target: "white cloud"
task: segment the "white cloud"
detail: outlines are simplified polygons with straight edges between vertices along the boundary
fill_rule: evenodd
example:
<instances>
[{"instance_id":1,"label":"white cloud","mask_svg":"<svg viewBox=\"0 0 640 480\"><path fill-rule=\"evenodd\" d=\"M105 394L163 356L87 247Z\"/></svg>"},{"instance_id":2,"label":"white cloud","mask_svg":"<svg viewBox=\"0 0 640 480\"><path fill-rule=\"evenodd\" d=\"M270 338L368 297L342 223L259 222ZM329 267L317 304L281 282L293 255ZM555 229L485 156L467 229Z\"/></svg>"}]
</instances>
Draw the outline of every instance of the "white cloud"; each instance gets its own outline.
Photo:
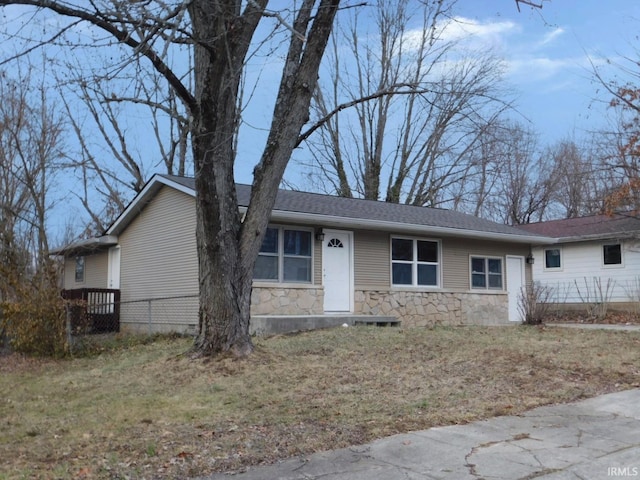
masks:
<instances>
[{"instance_id":1,"label":"white cloud","mask_svg":"<svg viewBox=\"0 0 640 480\"><path fill-rule=\"evenodd\" d=\"M457 17L443 27L442 35L443 39L448 40L459 41L475 50L486 51L491 50L503 57L506 74L518 84L524 85L535 82L551 82L555 85L566 85L565 80L556 82L559 77L564 77L567 71L579 69L587 63L585 57L576 57L567 53L556 41L567 33L563 27L557 27L551 30L545 29L534 32L525 32L522 26L517 21L507 20L494 20L480 21L463 17Z\"/></svg>"},{"instance_id":2,"label":"white cloud","mask_svg":"<svg viewBox=\"0 0 640 480\"><path fill-rule=\"evenodd\" d=\"M553 42L556 38L564 34L565 32L564 28L559 27L546 34L538 44L538 46L543 46Z\"/></svg>"},{"instance_id":3,"label":"white cloud","mask_svg":"<svg viewBox=\"0 0 640 480\"><path fill-rule=\"evenodd\" d=\"M563 59L565 58L555 59L541 56L539 57L515 58L510 59L507 64L508 71L510 75L519 77L533 81L548 79L565 69L576 65L575 59Z\"/></svg>"},{"instance_id":4,"label":"white cloud","mask_svg":"<svg viewBox=\"0 0 640 480\"><path fill-rule=\"evenodd\" d=\"M546 28L533 28L529 26L525 29L518 19L492 19L480 20L458 16L441 25L437 36L441 41L455 43L462 58L470 52L492 52L501 57L506 77L516 84L526 88L546 88L559 89L568 88L576 76L589 65L586 55L576 55L575 50L568 52L564 43L567 31L564 27ZM402 44L406 52L418 47L423 34L421 29L406 31ZM454 54L439 65L439 70L443 71L451 67L460 58ZM567 81L567 73L572 79ZM537 83L537 87L530 86Z\"/></svg>"},{"instance_id":5,"label":"white cloud","mask_svg":"<svg viewBox=\"0 0 640 480\"><path fill-rule=\"evenodd\" d=\"M514 22L510 21L491 21L483 23L476 20L458 16L446 23L443 27L441 35L444 40L452 41L469 39L473 38L474 42L481 41L491 45L502 44L505 36L520 32L520 26Z\"/></svg>"},{"instance_id":6,"label":"white cloud","mask_svg":"<svg viewBox=\"0 0 640 480\"><path fill-rule=\"evenodd\" d=\"M478 21L462 17L456 17L451 20L441 25L437 33L437 37L444 42L454 42L459 44L464 47L473 47L473 49L491 49L502 45L506 36L520 31L520 27L516 23L509 21L492 22L482 23ZM421 42L424 33L422 29L413 29L406 32L403 38L402 45L405 50L417 49Z\"/></svg>"}]
</instances>

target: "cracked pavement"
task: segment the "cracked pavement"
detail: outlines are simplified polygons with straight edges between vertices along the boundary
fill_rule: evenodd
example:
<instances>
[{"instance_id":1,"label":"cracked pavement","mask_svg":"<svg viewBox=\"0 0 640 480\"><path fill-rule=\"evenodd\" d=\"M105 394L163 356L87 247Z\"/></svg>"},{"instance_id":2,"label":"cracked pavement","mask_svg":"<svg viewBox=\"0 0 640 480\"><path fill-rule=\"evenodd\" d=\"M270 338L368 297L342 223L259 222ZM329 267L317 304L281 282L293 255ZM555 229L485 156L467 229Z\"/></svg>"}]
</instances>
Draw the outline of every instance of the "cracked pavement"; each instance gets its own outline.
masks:
<instances>
[{"instance_id":1,"label":"cracked pavement","mask_svg":"<svg viewBox=\"0 0 640 480\"><path fill-rule=\"evenodd\" d=\"M248 480L269 479L292 480L438 480L442 479L461 480L528 480L533 479L556 480L592 480L614 478L640 478L640 388L605 395L575 403L540 407L516 416L503 416L464 425L441 427L384 438L365 445L315 454L304 458L291 459L275 465L254 468L244 473L235 475L217 474L200 478L204 480Z\"/></svg>"}]
</instances>

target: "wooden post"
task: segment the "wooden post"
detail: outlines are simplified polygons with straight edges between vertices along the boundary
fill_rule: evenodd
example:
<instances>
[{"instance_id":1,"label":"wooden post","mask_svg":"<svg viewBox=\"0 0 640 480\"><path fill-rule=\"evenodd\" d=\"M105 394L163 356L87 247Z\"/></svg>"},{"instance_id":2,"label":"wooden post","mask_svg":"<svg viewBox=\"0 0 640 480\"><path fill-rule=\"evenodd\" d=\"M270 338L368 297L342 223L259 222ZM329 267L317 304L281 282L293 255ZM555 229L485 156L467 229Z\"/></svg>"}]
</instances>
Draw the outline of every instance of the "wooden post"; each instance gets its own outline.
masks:
<instances>
[{"instance_id":1,"label":"wooden post","mask_svg":"<svg viewBox=\"0 0 640 480\"><path fill-rule=\"evenodd\" d=\"M69 301L65 302L66 324L66 333L67 347L70 354L72 353L73 341L71 316L72 318L72 309L71 305Z\"/></svg>"}]
</instances>

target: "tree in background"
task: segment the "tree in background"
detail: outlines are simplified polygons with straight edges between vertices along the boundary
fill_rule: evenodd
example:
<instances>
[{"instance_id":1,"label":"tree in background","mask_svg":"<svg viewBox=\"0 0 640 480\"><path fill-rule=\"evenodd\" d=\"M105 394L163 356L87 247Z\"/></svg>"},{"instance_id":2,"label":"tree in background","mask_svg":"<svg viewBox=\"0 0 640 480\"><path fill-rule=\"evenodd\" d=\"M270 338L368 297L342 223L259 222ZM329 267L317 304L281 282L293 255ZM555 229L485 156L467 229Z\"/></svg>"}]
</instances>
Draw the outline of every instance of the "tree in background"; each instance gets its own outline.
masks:
<instances>
[{"instance_id":1,"label":"tree in background","mask_svg":"<svg viewBox=\"0 0 640 480\"><path fill-rule=\"evenodd\" d=\"M552 206L557 212L552 213L552 217L573 218L600 213L603 207L604 196L603 189L606 182L603 181L603 174L607 171L599 167L599 161L593 150L577 143L569 138L557 142L546 149L544 153L553 164L555 181L554 190L551 197Z\"/></svg>"},{"instance_id":2,"label":"tree in background","mask_svg":"<svg viewBox=\"0 0 640 480\"><path fill-rule=\"evenodd\" d=\"M477 173L472 181L465 185L459 196L466 198L460 209L474 212L478 215L498 222L514 225L541 221L547 214L552 203L552 197L555 187L554 165L551 158L540 151L538 136L533 130L515 121L503 121L486 130L482 135L481 146L474 154L479 157L474 162Z\"/></svg>"},{"instance_id":3,"label":"tree in background","mask_svg":"<svg viewBox=\"0 0 640 480\"><path fill-rule=\"evenodd\" d=\"M102 233L124 209L133 196L140 192L153 173L163 173L182 176L193 173L189 141L189 120L185 105L159 74L139 59L123 67L117 82L94 65L88 74L87 67L80 68L81 61L73 56L64 60L63 65L67 78L58 75L57 85L68 116L68 121L79 144L79 152L69 157L66 164L68 170L74 172L82 187L75 194L91 219L84 235L91 236ZM141 151L138 135L140 121L145 126L146 140ZM80 117L72 104L79 101L84 107L88 117ZM184 82L190 83L190 72L187 66Z\"/></svg>"},{"instance_id":4,"label":"tree in background","mask_svg":"<svg viewBox=\"0 0 640 480\"><path fill-rule=\"evenodd\" d=\"M64 319L60 307L58 287L55 265L48 256L48 214L53 202L56 177L59 172L64 147L63 138L64 124L60 113L49 99L45 86L30 87L30 72L25 71L18 80L0 71L0 186L0 341L6 333L15 349L32 353L59 353L60 339L64 340Z\"/></svg>"},{"instance_id":5,"label":"tree in background","mask_svg":"<svg viewBox=\"0 0 640 480\"><path fill-rule=\"evenodd\" d=\"M45 87L29 88L29 74L25 73L20 80L11 78L5 73L0 73L0 160L0 255L4 271L0 281L6 282L11 278L28 277L48 263L49 241L47 227L47 214L52 205L51 193L63 154L63 136L64 126L62 118L48 98Z\"/></svg>"},{"instance_id":6,"label":"tree in background","mask_svg":"<svg viewBox=\"0 0 640 480\"><path fill-rule=\"evenodd\" d=\"M638 61L640 51L635 50L633 57L624 57L620 63L612 65L617 68L617 74L612 78L605 78L597 67L593 66L593 74L595 79L609 96L609 106L615 114L615 120L613 126L608 132L601 132L607 141L608 146L603 157L605 165L615 173L615 178L606 201L606 210L611 212L620 209L638 210L640 206L640 87L640 72Z\"/></svg>"},{"instance_id":7,"label":"tree in background","mask_svg":"<svg viewBox=\"0 0 640 480\"><path fill-rule=\"evenodd\" d=\"M371 9L354 11L338 25L333 36L326 69L327 75L314 96L313 114L324 122L309 143L312 154L311 181L326 191L344 196L424 206L451 205L453 189L471 175L474 166L469 160L470 154L478 145L481 132L499 117L507 104L499 100L501 67L500 60L486 52L472 52L462 48L462 38L449 38L447 32L453 30L452 9L455 1L410 2L381 0ZM362 26L368 23L374 25L372 32Z\"/></svg>"}]
</instances>

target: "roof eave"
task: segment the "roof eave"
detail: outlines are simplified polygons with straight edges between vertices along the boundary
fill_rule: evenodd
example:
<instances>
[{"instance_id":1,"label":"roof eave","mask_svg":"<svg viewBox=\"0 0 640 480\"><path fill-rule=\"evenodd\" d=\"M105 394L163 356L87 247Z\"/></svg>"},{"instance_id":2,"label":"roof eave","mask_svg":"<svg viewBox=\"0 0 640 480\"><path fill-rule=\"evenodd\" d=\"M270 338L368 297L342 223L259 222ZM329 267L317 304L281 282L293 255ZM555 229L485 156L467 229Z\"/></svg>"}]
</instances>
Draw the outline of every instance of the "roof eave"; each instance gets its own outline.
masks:
<instances>
[{"instance_id":1,"label":"roof eave","mask_svg":"<svg viewBox=\"0 0 640 480\"><path fill-rule=\"evenodd\" d=\"M156 194L162 186L169 186L190 196L195 197L195 192L194 190L156 173L136 196L105 232L106 235L119 235L128 225L142 210Z\"/></svg>"},{"instance_id":2,"label":"roof eave","mask_svg":"<svg viewBox=\"0 0 640 480\"><path fill-rule=\"evenodd\" d=\"M557 238L558 243L574 243L590 241L608 240L619 239L640 238L640 232L635 231L633 232L623 232L613 233L584 235L561 237Z\"/></svg>"},{"instance_id":3,"label":"roof eave","mask_svg":"<svg viewBox=\"0 0 640 480\"><path fill-rule=\"evenodd\" d=\"M516 234L470 230L459 228L414 224L408 224L400 222L383 221L330 215L278 210L272 210L271 221L290 221L308 224L317 224L321 226L331 226L351 228L360 228L372 230L380 230L419 234L427 233L458 236L473 239L498 240L526 244L549 244L556 243L558 239L536 235L520 235ZM131 202L123 212L106 231L105 235L119 235L163 186L169 186L195 198L195 190L156 173L149 181L138 195ZM247 207L239 206L240 212L246 211Z\"/></svg>"},{"instance_id":4,"label":"roof eave","mask_svg":"<svg viewBox=\"0 0 640 480\"><path fill-rule=\"evenodd\" d=\"M114 235L104 235L99 237L93 237L88 239L75 242L56 249L50 250L48 255L59 256L70 256L82 254L91 253L114 246L118 244L118 237Z\"/></svg>"},{"instance_id":5,"label":"roof eave","mask_svg":"<svg viewBox=\"0 0 640 480\"><path fill-rule=\"evenodd\" d=\"M424 233L459 236L472 239L495 240L526 244L551 244L556 243L556 239L534 235L523 235L462 229L458 228L415 224L344 217L329 215L274 210L271 217L271 221L290 221L311 224L316 224L320 227L330 226L389 231L413 234L426 234Z\"/></svg>"}]
</instances>

